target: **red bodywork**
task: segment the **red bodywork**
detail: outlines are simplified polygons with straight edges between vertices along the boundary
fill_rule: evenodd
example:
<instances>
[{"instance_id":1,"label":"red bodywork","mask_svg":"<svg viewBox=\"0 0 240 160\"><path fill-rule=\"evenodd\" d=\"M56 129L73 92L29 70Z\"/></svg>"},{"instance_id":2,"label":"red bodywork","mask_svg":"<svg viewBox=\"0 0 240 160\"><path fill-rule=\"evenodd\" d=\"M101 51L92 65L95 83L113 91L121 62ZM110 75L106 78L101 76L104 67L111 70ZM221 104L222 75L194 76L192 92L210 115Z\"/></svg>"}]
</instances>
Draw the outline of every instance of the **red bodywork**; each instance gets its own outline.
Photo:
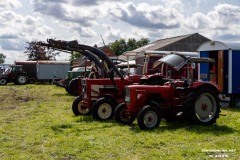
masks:
<instances>
[{"instance_id":1,"label":"red bodywork","mask_svg":"<svg viewBox=\"0 0 240 160\"><path fill-rule=\"evenodd\" d=\"M79 79L79 81L81 80L81 85L79 85L79 91L83 97L83 100L80 102L82 107L85 108L91 108L94 102L98 99L102 97L108 97L112 99L113 101L114 102L118 104L124 102L124 87L128 85L137 84L138 84L142 75L130 75L123 79L119 78L115 78L114 81L115 85L116 83L117 91L115 88L110 78L92 79L86 78L84 79Z\"/></svg>"},{"instance_id":2,"label":"red bodywork","mask_svg":"<svg viewBox=\"0 0 240 160\"><path fill-rule=\"evenodd\" d=\"M125 89L125 100L127 107L128 112L131 114L136 116L139 111L146 105L148 105L150 101L153 101L157 103L161 109L163 116L166 114L167 115L174 115L176 116L179 112L183 112L184 110L184 101L190 90L191 90L204 86L208 86L210 87L217 92L219 92L219 88L215 83L207 82L194 82L189 85L188 85L182 80L176 80L172 82L170 82L170 81L161 86L145 85L134 85L126 86Z\"/></svg>"}]
</instances>

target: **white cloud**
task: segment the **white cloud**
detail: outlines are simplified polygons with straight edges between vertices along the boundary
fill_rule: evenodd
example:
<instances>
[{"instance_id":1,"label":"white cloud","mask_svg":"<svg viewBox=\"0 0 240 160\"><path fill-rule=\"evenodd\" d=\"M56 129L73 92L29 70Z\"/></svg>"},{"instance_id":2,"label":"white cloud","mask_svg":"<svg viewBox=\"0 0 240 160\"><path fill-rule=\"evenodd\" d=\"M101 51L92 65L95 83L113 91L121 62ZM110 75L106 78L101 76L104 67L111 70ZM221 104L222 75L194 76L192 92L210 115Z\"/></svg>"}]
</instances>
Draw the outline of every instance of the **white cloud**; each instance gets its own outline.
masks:
<instances>
[{"instance_id":1,"label":"white cloud","mask_svg":"<svg viewBox=\"0 0 240 160\"><path fill-rule=\"evenodd\" d=\"M26 41L31 41L32 39L36 39L36 37L40 38L45 37L52 34L52 29L43 24L43 19L39 17L35 17L27 15L28 16L23 16L16 13L10 10L7 10L0 12L1 32L0 30L0 45L2 49L9 50L22 50L24 49L26 45Z\"/></svg>"},{"instance_id":2,"label":"white cloud","mask_svg":"<svg viewBox=\"0 0 240 160\"><path fill-rule=\"evenodd\" d=\"M1 0L0 5L0 10L4 9L4 10L8 9L21 8L22 7L22 3L21 5L20 1L16 0Z\"/></svg>"},{"instance_id":3,"label":"white cloud","mask_svg":"<svg viewBox=\"0 0 240 160\"><path fill-rule=\"evenodd\" d=\"M173 8L165 8L164 6L160 5L151 6L147 3L143 3L136 5L134 3L130 2L125 4L120 4L113 8L109 10L110 15L117 19L132 25L135 26L145 28L166 29L171 29L180 27L181 19L181 15L178 10L177 10Z\"/></svg>"},{"instance_id":4,"label":"white cloud","mask_svg":"<svg viewBox=\"0 0 240 160\"><path fill-rule=\"evenodd\" d=\"M221 30L225 30L230 29L232 25L236 25L240 26L240 7L238 6L234 6L227 4L220 4L216 6L213 11L209 11L207 14L199 13L200 12L193 14L193 16L189 18L185 21L185 25L190 28L195 29L204 29Z\"/></svg>"}]
</instances>

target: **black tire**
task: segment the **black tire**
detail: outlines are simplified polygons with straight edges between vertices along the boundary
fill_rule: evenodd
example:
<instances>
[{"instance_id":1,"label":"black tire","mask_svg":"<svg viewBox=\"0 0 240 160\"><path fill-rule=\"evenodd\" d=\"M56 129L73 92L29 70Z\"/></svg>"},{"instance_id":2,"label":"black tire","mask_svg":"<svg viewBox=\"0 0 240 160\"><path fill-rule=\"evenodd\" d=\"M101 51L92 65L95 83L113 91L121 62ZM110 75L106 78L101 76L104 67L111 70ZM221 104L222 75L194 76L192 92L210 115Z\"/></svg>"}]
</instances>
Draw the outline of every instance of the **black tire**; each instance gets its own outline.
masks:
<instances>
[{"instance_id":1,"label":"black tire","mask_svg":"<svg viewBox=\"0 0 240 160\"><path fill-rule=\"evenodd\" d=\"M128 112L127 111L127 107L125 103L120 103L116 108L114 112L114 115L116 122L128 125L131 125L135 119L135 116L132 114Z\"/></svg>"},{"instance_id":2,"label":"black tire","mask_svg":"<svg viewBox=\"0 0 240 160\"><path fill-rule=\"evenodd\" d=\"M64 85L65 90L69 93L68 88L69 83L69 79L66 79L65 86Z\"/></svg>"},{"instance_id":3,"label":"black tire","mask_svg":"<svg viewBox=\"0 0 240 160\"><path fill-rule=\"evenodd\" d=\"M210 87L204 87L196 89L188 94L184 103L185 110L186 116L185 114L187 121L191 124L200 124L207 125L211 124L216 123L216 119L219 118L220 108L220 101L218 97L218 95L216 91Z\"/></svg>"},{"instance_id":4,"label":"black tire","mask_svg":"<svg viewBox=\"0 0 240 160\"><path fill-rule=\"evenodd\" d=\"M17 84L22 85L26 84L28 81L28 76L24 74L19 74L16 78L16 80Z\"/></svg>"},{"instance_id":5,"label":"black tire","mask_svg":"<svg viewBox=\"0 0 240 160\"><path fill-rule=\"evenodd\" d=\"M82 107L80 102L82 101L82 98L83 100L82 96L79 96L73 101L72 106L72 110L75 116L82 115L88 115L90 113L91 109L89 108L84 108L83 105Z\"/></svg>"},{"instance_id":6,"label":"black tire","mask_svg":"<svg viewBox=\"0 0 240 160\"><path fill-rule=\"evenodd\" d=\"M5 78L0 78L0 85L6 85L7 83L7 79Z\"/></svg>"},{"instance_id":7,"label":"black tire","mask_svg":"<svg viewBox=\"0 0 240 160\"><path fill-rule=\"evenodd\" d=\"M75 79L72 79L69 83L67 87L68 87L68 93L72 95L77 96L79 95L78 84L78 78L73 78Z\"/></svg>"},{"instance_id":8,"label":"black tire","mask_svg":"<svg viewBox=\"0 0 240 160\"><path fill-rule=\"evenodd\" d=\"M235 107L240 108L240 95L238 94L235 94L231 95L230 101L232 101L230 103L231 107Z\"/></svg>"},{"instance_id":9,"label":"black tire","mask_svg":"<svg viewBox=\"0 0 240 160\"><path fill-rule=\"evenodd\" d=\"M35 79L29 79L29 83L32 84L36 83L35 82Z\"/></svg>"},{"instance_id":10,"label":"black tire","mask_svg":"<svg viewBox=\"0 0 240 160\"><path fill-rule=\"evenodd\" d=\"M147 105L142 108L138 114L137 118L138 124L140 128L140 129L144 130L148 130L153 129L159 126L161 121L161 114L159 110L156 106L152 104L153 105Z\"/></svg>"},{"instance_id":11,"label":"black tire","mask_svg":"<svg viewBox=\"0 0 240 160\"><path fill-rule=\"evenodd\" d=\"M116 105L111 99L103 97L104 98L100 98L96 101L94 103L92 107L92 115L94 119L99 120L105 120L112 119L114 114L114 112Z\"/></svg>"}]
</instances>

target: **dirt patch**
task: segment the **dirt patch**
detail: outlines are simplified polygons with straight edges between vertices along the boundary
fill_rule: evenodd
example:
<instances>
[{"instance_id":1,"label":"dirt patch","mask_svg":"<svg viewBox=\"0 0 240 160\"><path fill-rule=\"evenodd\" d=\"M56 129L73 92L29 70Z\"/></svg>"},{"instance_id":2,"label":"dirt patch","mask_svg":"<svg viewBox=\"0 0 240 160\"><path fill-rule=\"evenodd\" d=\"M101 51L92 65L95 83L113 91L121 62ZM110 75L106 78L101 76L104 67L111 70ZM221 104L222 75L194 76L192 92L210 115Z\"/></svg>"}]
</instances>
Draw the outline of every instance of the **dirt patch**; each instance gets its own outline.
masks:
<instances>
[{"instance_id":1,"label":"dirt patch","mask_svg":"<svg viewBox=\"0 0 240 160\"><path fill-rule=\"evenodd\" d=\"M35 99L32 97L12 97L17 101L23 101L24 102L33 101Z\"/></svg>"}]
</instances>

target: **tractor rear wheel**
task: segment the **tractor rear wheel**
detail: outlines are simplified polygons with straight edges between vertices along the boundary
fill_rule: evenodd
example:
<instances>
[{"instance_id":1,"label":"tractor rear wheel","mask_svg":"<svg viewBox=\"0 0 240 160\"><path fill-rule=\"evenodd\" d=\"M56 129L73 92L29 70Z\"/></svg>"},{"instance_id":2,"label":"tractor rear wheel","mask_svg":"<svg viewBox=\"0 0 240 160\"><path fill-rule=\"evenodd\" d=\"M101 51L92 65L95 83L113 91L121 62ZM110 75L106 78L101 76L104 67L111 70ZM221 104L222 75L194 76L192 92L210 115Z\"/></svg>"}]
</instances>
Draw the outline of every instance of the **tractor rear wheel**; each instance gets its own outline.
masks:
<instances>
[{"instance_id":1,"label":"tractor rear wheel","mask_svg":"<svg viewBox=\"0 0 240 160\"><path fill-rule=\"evenodd\" d=\"M28 80L28 79L27 75L23 74L19 74L16 79L17 84L22 85L26 84Z\"/></svg>"},{"instance_id":2,"label":"tractor rear wheel","mask_svg":"<svg viewBox=\"0 0 240 160\"><path fill-rule=\"evenodd\" d=\"M5 78L1 78L0 81L0 85L6 85L7 83L7 79Z\"/></svg>"},{"instance_id":3,"label":"tractor rear wheel","mask_svg":"<svg viewBox=\"0 0 240 160\"><path fill-rule=\"evenodd\" d=\"M78 86L78 78L73 78L75 79L72 79L69 83L67 87L69 88L67 90L68 92L69 93L72 95L77 96L79 95Z\"/></svg>"},{"instance_id":4,"label":"tractor rear wheel","mask_svg":"<svg viewBox=\"0 0 240 160\"><path fill-rule=\"evenodd\" d=\"M160 109L156 109L158 108L152 104L153 105L147 105L142 108L138 114L137 118L139 127L141 128L139 129L146 130L153 129L159 126L161 121L161 114L159 110Z\"/></svg>"},{"instance_id":5,"label":"tractor rear wheel","mask_svg":"<svg viewBox=\"0 0 240 160\"><path fill-rule=\"evenodd\" d=\"M186 116L187 121L192 124L202 124L207 125L211 124L216 123L216 119L219 118L220 108L220 101L217 94L213 89L205 87L192 91L194 92L190 92L185 101L185 113L187 113Z\"/></svg>"},{"instance_id":6,"label":"tractor rear wheel","mask_svg":"<svg viewBox=\"0 0 240 160\"><path fill-rule=\"evenodd\" d=\"M82 96L78 96L73 102L72 106L72 110L75 116L81 115L85 115L89 114L91 110L89 109L91 108L84 107L81 105L81 101L83 100Z\"/></svg>"},{"instance_id":7,"label":"tractor rear wheel","mask_svg":"<svg viewBox=\"0 0 240 160\"><path fill-rule=\"evenodd\" d=\"M135 119L135 116L127 111L127 107L125 103L120 103L116 108L114 112L114 115L116 122L124 124L131 125Z\"/></svg>"},{"instance_id":8,"label":"tractor rear wheel","mask_svg":"<svg viewBox=\"0 0 240 160\"><path fill-rule=\"evenodd\" d=\"M115 108L115 104L109 99L104 97L102 98L101 98L94 102L93 106L92 107L92 115L94 119L99 120L105 120L112 119L113 117L114 110Z\"/></svg>"}]
</instances>

